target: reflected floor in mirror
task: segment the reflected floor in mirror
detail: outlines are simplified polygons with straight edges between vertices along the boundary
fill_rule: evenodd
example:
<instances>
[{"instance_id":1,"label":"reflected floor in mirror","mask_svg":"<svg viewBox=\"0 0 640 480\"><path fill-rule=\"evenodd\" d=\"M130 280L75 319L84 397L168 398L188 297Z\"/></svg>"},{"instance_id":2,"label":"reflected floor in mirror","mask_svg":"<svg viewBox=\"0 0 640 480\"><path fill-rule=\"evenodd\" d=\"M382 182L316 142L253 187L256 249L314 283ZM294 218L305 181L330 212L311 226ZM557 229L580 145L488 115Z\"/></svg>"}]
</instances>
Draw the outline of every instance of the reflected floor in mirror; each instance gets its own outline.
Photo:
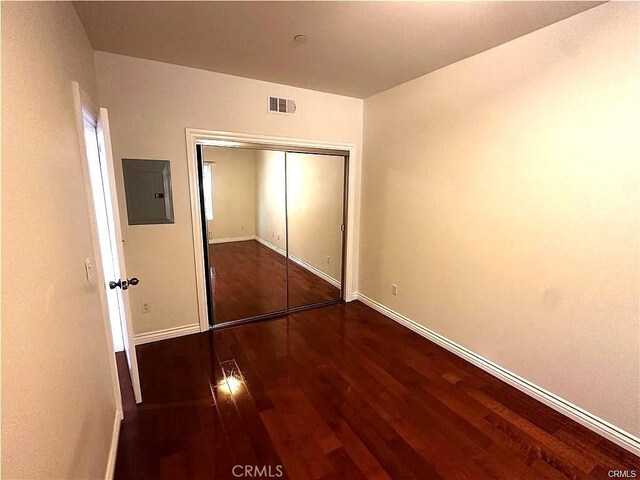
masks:
<instances>
[{"instance_id":1,"label":"reflected floor in mirror","mask_svg":"<svg viewBox=\"0 0 640 480\"><path fill-rule=\"evenodd\" d=\"M286 260L284 256L254 240L214 244L209 245L209 254L211 286L213 293L211 297L215 324L286 310L287 303ZM290 259L289 264L289 300L291 306L306 305L340 299L340 289Z\"/></svg>"},{"instance_id":2,"label":"reflected floor in mirror","mask_svg":"<svg viewBox=\"0 0 640 480\"><path fill-rule=\"evenodd\" d=\"M245 465L262 469L256 478L323 479L592 479L608 479L608 470L640 470L640 459L357 301L291 314L286 317L137 346L144 404L135 405L124 357L118 356L125 411L117 457L115 479L234 479Z\"/></svg>"}]
</instances>

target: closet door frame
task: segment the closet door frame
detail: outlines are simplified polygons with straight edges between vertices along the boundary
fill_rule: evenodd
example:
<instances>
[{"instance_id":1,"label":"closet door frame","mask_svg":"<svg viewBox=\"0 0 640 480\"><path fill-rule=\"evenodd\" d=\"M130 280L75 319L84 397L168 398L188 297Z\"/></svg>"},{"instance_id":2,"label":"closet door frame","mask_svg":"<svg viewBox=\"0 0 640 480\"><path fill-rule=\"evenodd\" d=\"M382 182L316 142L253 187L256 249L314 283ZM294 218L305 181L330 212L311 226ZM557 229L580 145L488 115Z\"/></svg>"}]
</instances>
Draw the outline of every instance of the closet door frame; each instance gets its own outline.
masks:
<instances>
[{"instance_id":1,"label":"closet door frame","mask_svg":"<svg viewBox=\"0 0 640 480\"><path fill-rule=\"evenodd\" d=\"M344 301L348 302L356 299L357 263L357 231L355 219L359 217L358 193L356 189L361 171L361 161L354 144L331 143L308 140L193 129L186 128L186 140L190 193L197 297L200 331L225 328L284 315ZM203 240L202 209L198 157L196 150L203 146L209 146L281 151L285 152L340 156L344 158L343 217L341 291L340 299L292 308L286 310L223 323L218 325L210 325L207 282L206 278L208 267L205 256Z\"/></svg>"}]
</instances>

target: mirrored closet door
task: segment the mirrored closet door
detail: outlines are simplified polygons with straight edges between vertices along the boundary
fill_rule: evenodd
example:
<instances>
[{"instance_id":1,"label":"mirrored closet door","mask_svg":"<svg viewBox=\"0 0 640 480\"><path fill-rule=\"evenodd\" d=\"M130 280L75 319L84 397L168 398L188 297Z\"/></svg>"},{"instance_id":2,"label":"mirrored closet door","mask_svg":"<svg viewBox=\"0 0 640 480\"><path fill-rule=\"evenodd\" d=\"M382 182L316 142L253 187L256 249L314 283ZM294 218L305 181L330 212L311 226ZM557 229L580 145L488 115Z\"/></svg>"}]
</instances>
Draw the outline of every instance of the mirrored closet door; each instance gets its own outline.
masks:
<instances>
[{"instance_id":1,"label":"mirrored closet door","mask_svg":"<svg viewBox=\"0 0 640 480\"><path fill-rule=\"evenodd\" d=\"M344 181L344 157L340 156L294 153L286 153L287 216L288 236L288 258L287 279L289 308L294 308L341 299L341 292L343 233L342 229L344 213L343 191Z\"/></svg>"},{"instance_id":2,"label":"mirrored closet door","mask_svg":"<svg viewBox=\"0 0 640 480\"><path fill-rule=\"evenodd\" d=\"M347 160L345 156L248 147L198 146L201 203L210 325L215 326L241 321L256 320L284 314L288 312L341 301L342 295L345 207L345 184Z\"/></svg>"}]
</instances>

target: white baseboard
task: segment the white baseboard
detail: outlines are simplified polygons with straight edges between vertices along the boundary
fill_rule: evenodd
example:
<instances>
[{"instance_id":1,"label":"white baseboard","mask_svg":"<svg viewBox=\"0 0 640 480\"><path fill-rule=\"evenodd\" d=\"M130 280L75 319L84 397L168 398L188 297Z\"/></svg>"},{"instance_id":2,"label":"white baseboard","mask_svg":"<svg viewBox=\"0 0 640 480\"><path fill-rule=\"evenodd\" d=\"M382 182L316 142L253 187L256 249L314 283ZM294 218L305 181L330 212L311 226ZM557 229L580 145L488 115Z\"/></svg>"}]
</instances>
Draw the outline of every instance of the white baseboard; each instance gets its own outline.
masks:
<instances>
[{"instance_id":1,"label":"white baseboard","mask_svg":"<svg viewBox=\"0 0 640 480\"><path fill-rule=\"evenodd\" d=\"M340 282L336 279L298 257L291 254L289 254L289 259L305 269L329 283L335 287L340 289ZM261 238L256 236L255 240L279 254L286 257L286 251L275 245Z\"/></svg>"},{"instance_id":2,"label":"white baseboard","mask_svg":"<svg viewBox=\"0 0 640 480\"><path fill-rule=\"evenodd\" d=\"M255 235L251 235L249 236L229 237L213 239L209 239L208 243L211 244L229 243L234 242L247 241L256 239Z\"/></svg>"},{"instance_id":3,"label":"white baseboard","mask_svg":"<svg viewBox=\"0 0 640 480\"><path fill-rule=\"evenodd\" d=\"M122 410L118 408L115 413L113 426L111 443L108 457L107 461L107 465L105 475L105 480L112 480L114 476L116 460L118 448L119 438L121 423L123 419L123 414Z\"/></svg>"},{"instance_id":4,"label":"white baseboard","mask_svg":"<svg viewBox=\"0 0 640 480\"><path fill-rule=\"evenodd\" d=\"M193 324L195 325L190 325L167 329L135 335L134 340L135 345L138 345L153 342L168 339L182 336L196 333L200 333L200 324Z\"/></svg>"},{"instance_id":5,"label":"white baseboard","mask_svg":"<svg viewBox=\"0 0 640 480\"><path fill-rule=\"evenodd\" d=\"M640 439L585 410L506 369L497 364L433 331L409 318L381 304L361 293L357 293L356 298L366 305L464 359L508 384L514 387L620 446L636 455L640 455Z\"/></svg>"}]
</instances>

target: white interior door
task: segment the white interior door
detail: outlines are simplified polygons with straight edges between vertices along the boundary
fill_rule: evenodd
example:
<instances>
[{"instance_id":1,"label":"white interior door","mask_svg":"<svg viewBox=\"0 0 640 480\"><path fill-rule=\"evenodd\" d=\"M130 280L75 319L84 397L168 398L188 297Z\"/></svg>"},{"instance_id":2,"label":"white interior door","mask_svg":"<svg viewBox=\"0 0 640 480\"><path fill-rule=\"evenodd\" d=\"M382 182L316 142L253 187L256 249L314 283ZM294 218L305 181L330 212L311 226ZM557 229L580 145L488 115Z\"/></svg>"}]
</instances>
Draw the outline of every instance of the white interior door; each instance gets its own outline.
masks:
<instances>
[{"instance_id":1,"label":"white interior door","mask_svg":"<svg viewBox=\"0 0 640 480\"><path fill-rule=\"evenodd\" d=\"M102 180L106 209L106 217L108 228L108 235L112 268L105 268L105 272L110 271L114 277L107 286L108 296L115 294L117 298L117 305L122 331L123 344L127 359L136 402L140 403L142 399L135 347L133 340L133 330L130 303L127 291L129 287L138 283L138 279L128 277L126 270L118 201L116 192L114 168L107 109L101 108L99 112L96 131L100 156L100 175Z\"/></svg>"}]
</instances>

